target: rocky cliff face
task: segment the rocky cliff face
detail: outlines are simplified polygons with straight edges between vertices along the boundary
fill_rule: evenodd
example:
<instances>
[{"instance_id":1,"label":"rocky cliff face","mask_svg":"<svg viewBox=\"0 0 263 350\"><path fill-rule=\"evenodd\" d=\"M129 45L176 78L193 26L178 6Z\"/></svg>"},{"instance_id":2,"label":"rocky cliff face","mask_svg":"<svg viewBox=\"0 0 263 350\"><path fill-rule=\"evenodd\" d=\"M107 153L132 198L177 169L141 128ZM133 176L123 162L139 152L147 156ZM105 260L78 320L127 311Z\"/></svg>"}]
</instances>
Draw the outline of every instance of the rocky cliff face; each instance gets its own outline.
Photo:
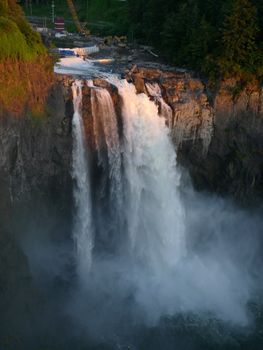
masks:
<instances>
[{"instance_id":1,"label":"rocky cliff face","mask_svg":"<svg viewBox=\"0 0 263 350\"><path fill-rule=\"evenodd\" d=\"M214 111L213 136L206 156L201 156L196 149L187 144L182 153L182 157L186 165L189 165L191 173L197 185L203 189L207 188L212 191L223 194L227 194L244 202L253 201L257 198L262 198L263 192L263 162L262 158L263 144L262 140L263 126L263 115L262 111L263 91L261 87L255 84L247 85L237 92L235 91L237 82L230 81L222 82L217 93L213 97L211 103Z\"/></svg>"},{"instance_id":2,"label":"rocky cliff face","mask_svg":"<svg viewBox=\"0 0 263 350\"><path fill-rule=\"evenodd\" d=\"M0 236L1 247L0 254L0 314L4 316L8 328L12 327L7 321L5 311L22 313L37 300L32 295L31 269L30 263L21 248L20 240L23 235L33 227L46 229L49 235L55 237L59 234L69 235L71 221L70 217L72 192L71 175L71 149L72 145L71 134L72 105L70 91L58 82L51 90L46 105L45 115L41 116L34 116L27 111L19 117L3 113L0 118ZM61 224L60 231L57 230ZM34 235L34 231L29 234Z\"/></svg>"},{"instance_id":3,"label":"rocky cliff face","mask_svg":"<svg viewBox=\"0 0 263 350\"><path fill-rule=\"evenodd\" d=\"M210 90L202 80L193 77L190 73L146 68L136 68L126 74L126 79L134 83L138 93L146 93L158 106L160 114L166 117L177 151L179 163L189 172L197 189L207 190L224 195L229 195L245 203L256 198L262 198L263 192L263 162L262 158L263 146L263 89L255 82L242 86L241 82L230 79L221 83L217 90ZM90 87L84 82L83 93L83 115L88 141L92 148L93 142L93 119L90 101ZM121 127L121 100L115 87L102 79L95 79L93 83L99 87L108 89L112 97ZM64 83L69 88L72 81L64 78Z\"/></svg>"},{"instance_id":4,"label":"rocky cliff face","mask_svg":"<svg viewBox=\"0 0 263 350\"><path fill-rule=\"evenodd\" d=\"M71 128L72 108L71 104L66 102L66 98L63 94L64 90L62 86L58 85L52 88L44 116L34 116L28 113L18 118L14 118L8 115L3 116L0 120L1 140L1 170L5 172L4 178L8 181L12 201L18 200L23 196L24 198L33 191L42 189L43 193L59 186L66 189L70 178L69 172L71 159L71 137L70 132Z\"/></svg>"},{"instance_id":5,"label":"rocky cliff face","mask_svg":"<svg viewBox=\"0 0 263 350\"><path fill-rule=\"evenodd\" d=\"M154 85L159 87L160 92L157 92L171 109L171 119L168 123L172 131L173 140L179 149L183 146L184 142L189 141L201 141L203 148L203 155L207 153L213 135L214 111L208 100L208 95L204 84L198 79L194 79L189 73L183 72L163 72L158 70L138 69L133 72L132 76L128 77L134 82L138 92L145 92L152 97L155 98L153 91L155 91L155 96L157 90ZM162 102L157 100L160 108L160 113L165 114L163 110Z\"/></svg>"},{"instance_id":6,"label":"rocky cliff face","mask_svg":"<svg viewBox=\"0 0 263 350\"><path fill-rule=\"evenodd\" d=\"M210 91L200 79L195 79L185 72L177 73L146 69L135 69L128 77L136 86L138 92L146 92L153 98L152 91L148 88L149 84L158 84L163 99L171 109L171 118L170 125L173 138L178 150L178 158L180 163L188 169L196 187L200 189L207 190L230 196L245 202L249 200L253 201L257 198L262 198L263 192L263 160L262 156L263 148L263 89L255 82L244 85L239 81L231 79L222 82L216 91Z\"/></svg>"}]
</instances>

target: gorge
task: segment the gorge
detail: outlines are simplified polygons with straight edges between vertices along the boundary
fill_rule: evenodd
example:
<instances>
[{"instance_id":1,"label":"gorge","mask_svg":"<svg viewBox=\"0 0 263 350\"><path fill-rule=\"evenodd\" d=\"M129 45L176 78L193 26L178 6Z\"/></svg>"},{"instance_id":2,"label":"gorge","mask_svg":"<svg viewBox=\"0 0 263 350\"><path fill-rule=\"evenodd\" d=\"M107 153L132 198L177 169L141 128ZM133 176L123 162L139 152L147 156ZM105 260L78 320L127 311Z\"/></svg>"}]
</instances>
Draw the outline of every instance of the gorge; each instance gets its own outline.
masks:
<instances>
[{"instance_id":1,"label":"gorge","mask_svg":"<svg viewBox=\"0 0 263 350\"><path fill-rule=\"evenodd\" d=\"M3 248L1 252L0 284L6 286L1 292L1 342L9 336L13 349L19 341L19 348L32 349L39 346L51 349L175 349L227 349L242 348L259 349L262 341L260 317L261 313L262 219L262 142L263 92L260 86L246 86L238 94L232 89L233 81L224 81L214 95L203 82L186 72L165 71L140 67L124 80L115 74L103 71L93 66L93 70L74 76L58 75L49 95L44 116L37 118L27 113L19 118L6 114L0 120L1 145L0 182Z\"/></svg>"}]
</instances>

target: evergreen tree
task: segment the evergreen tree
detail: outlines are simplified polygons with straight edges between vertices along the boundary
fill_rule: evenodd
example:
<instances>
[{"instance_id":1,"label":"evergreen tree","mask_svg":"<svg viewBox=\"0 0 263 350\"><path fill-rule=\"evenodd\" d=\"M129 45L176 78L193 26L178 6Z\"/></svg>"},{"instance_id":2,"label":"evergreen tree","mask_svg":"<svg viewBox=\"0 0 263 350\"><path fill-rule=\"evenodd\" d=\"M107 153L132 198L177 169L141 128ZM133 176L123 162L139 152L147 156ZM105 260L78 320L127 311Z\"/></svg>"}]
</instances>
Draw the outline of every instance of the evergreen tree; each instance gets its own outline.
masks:
<instances>
[{"instance_id":1,"label":"evergreen tree","mask_svg":"<svg viewBox=\"0 0 263 350\"><path fill-rule=\"evenodd\" d=\"M187 66L198 70L203 69L204 59L211 49L214 35L213 34L213 29L209 22L204 18L206 17L200 15L200 12L196 2L192 0L182 3L177 12L167 16L162 35L163 50L174 64L182 66Z\"/></svg>"},{"instance_id":2,"label":"evergreen tree","mask_svg":"<svg viewBox=\"0 0 263 350\"><path fill-rule=\"evenodd\" d=\"M229 16L226 17L224 24L222 36L223 51L223 55L220 60L220 65L223 72L224 73L232 72L239 73L243 71L253 71L259 56L259 53L256 42L256 38L258 31L256 9L249 0L235 0L232 12Z\"/></svg>"}]
</instances>

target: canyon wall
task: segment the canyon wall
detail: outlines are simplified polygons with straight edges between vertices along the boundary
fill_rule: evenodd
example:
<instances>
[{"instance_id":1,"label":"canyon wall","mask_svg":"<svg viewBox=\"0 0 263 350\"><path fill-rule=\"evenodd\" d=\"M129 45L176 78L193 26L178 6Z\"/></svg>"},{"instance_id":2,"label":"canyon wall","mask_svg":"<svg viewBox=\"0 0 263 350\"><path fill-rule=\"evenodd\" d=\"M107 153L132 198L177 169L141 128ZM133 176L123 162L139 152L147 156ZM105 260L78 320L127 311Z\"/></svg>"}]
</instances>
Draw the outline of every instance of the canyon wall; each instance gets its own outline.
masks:
<instances>
[{"instance_id":1,"label":"canyon wall","mask_svg":"<svg viewBox=\"0 0 263 350\"><path fill-rule=\"evenodd\" d=\"M138 93L146 93L158 105L159 113L166 117L177 152L178 162L190 175L196 188L200 190L205 190L232 197L245 204L252 203L263 196L263 156L263 88L256 82L245 84L235 79L229 79L221 82L216 88L210 89L205 82L184 71L174 71L144 68L137 68L126 74L126 79L135 84ZM94 148L93 131L93 124L90 99L91 94L89 84L84 82L83 93L83 117L89 145ZM119 123L121 129L121 99L115 86L102 79L94 79L93 84L98 87L105 88L111 93ZM72 83L72 79L59 77L68 90Z\"/></svg>"},{"instance_id":2,"label":"canyon wall","mask_svg":"<svg viewBox=\"0 0 263 350\"><path fill-rule=\"evenodd\" d=\"M199 79L193 78L188 72L165 72L147 69L138 69L127 77L134 82L138 91L148 93L147 84L156 82L160 87L163 98L172 109L171 133L177 149L179 163L189 171L194 184L197 189L210 191L225 195L229 195L244 203L254 202L256 198L262 198L263 192L263 137L263 88L256 82L244 84L236 79L230 79L223 81L215 88L209 89L204 82Z\"/></svg>"},{"instance_id":3,"label":"canyon wall","mask_svg":"<svg viewBox=\"0 0 263 350\"><path fill-rule=\"evenodd\" d=\"M21 312L30 308L34 309L38 291L34 292L31 267L25 248L20 243L25 231L30 231L30 236L34 237L34 231L42 230L53 241L70 240L72 223L72 179L71 175L72 153L71 123L73 112L71 85L74 79L63 76L57 76L57 82L51 87L44 114L36 117L26 110L21 116L12 116L8 112L2 113L0 120L0 213L1 217L0 232L1 252L0 287L0 313L6 317L5 310L10 310L11 304L14 313L19 306ZM138 92L145 92L158 105L160 113L166 117L177 152L179 164L189 172L196 188L234 197L240 202L256 204L256 199L262 199L263 193L263 89L255 83L241 87L235 80L222 81L218 89L212 91L199 79L193 78L188 72L174 72L140 68L127 75L127 79L134 83ZM91 110L91 90L89 84L85 83L83 89L83 118L89 147L94 147L93 130L93 118ZM94 79L93 85L108 89L112 97L118 119L118 127L122 129L121 112L122 101L116 88L103 79Z\"/></svg>"}]
</instances>

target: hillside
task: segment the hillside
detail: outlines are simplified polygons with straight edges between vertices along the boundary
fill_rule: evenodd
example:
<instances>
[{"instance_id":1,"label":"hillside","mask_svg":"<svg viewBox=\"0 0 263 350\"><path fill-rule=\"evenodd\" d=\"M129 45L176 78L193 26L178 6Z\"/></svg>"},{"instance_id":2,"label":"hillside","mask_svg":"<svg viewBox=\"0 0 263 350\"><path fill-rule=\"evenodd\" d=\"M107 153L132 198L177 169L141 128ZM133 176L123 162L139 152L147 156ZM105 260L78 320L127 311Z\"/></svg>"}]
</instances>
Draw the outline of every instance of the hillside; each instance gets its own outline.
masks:
<instances>
[{"instance_id":1,"label":"hillside","mask_svg":"<svg viewBox=\"0 0 263 350\"><path fill-rule=\"evenodd\" d=\"M52 79L52 62L43 43L39 34L34 31L26 20L20 7L15 0L0 0L0 101L0 114L7 112L18 116L27 106L33 114L40 114Z\"/></svg>"}]
</instances>

